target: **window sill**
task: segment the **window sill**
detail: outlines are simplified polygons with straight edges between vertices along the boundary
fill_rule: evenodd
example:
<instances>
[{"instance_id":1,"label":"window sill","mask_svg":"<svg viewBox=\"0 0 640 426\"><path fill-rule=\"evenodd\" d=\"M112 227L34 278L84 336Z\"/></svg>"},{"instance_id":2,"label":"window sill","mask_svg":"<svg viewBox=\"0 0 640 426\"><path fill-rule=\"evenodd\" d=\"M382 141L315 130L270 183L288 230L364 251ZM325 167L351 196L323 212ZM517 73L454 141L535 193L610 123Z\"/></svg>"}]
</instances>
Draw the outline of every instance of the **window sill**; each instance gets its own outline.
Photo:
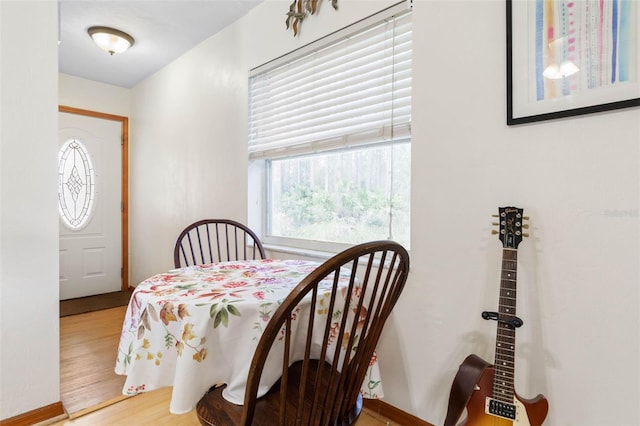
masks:
<instances>
[{"instance_id":1,"label":"window sill","mask_svg":"<svg viewBox=\"0 0 640 426\"><path fill-rule=\"evenodd\" d=\"M262 244L268 253L273 253L273 255L267 256L273 258L283 258L282 255L292 255L296 258L307 258L315 260L325 261L335 255L336 253L332 252L313 250L296 247L268 244Z\"/></svg>"},{"instance_id":2,"label":"window sill","mask_svg":"<svg viewBox=\"0 0 640 426\"><path fill-rule=\"evenodd\" d=\"M342 251L334 252L315 250L297 247L288 246L271 244L262 244L267 254L267 258L278 259L308 259L320 262L324 262L325 261ZM350 247L352 246L345 246L345 249Z\"/></svg>"}]
</instances>

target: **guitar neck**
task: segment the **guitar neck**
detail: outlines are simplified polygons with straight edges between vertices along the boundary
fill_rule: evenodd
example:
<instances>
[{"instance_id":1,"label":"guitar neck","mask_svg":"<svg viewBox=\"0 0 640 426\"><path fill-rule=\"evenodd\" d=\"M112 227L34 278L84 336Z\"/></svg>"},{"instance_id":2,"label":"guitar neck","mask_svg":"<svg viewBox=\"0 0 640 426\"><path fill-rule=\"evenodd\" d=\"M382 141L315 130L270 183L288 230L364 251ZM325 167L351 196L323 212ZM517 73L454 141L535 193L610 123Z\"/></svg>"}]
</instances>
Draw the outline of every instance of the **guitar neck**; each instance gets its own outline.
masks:
<instances>
[{"instance_id":1,"label":"guitar neck","mask_svg":"<svg viewBox=\"0 0 640 426\"><path fill-rule=\"evenodd\" d=\"M497 324L497 329L494 367L495 371L493 387L493 399L512 404L514 396L515 350L515 328L507 322L516 318L516 299L517 249L509 248L503 248L499 303L498 309L499 317Z\"/></svg>"}]
</instances>

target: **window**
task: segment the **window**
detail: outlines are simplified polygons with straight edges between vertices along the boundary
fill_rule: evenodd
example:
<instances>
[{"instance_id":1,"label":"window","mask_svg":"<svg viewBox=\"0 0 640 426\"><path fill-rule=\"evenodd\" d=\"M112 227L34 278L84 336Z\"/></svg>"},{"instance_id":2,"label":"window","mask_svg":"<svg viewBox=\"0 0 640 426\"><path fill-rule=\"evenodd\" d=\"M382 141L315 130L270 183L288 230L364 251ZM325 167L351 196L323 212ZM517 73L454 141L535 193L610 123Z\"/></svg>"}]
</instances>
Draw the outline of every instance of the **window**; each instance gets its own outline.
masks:
<instances>
[{"instance_id":1,"label":"window","mask_svg":"<svg viewBox=\"0 0 640 426\"><path fill-rule=\"evenodd\" d=\"M266 243L313 248L329 244L353 244L371 240L392 239L408 247L410 234L410 147L412 58L411 15L404 3L382 13L387 17L372 17L293 53L252 71L249 88L249 139L250 185L261 190L262 237ZM260 169L257 177L251 175L251 167Z\"/></svg>"},{"instance_id":2,"label":"window","mask_svg":"<svg viewBox=\"0 0 640 426\"><path fill-rule=\"evenodd\" d=\"M95 194L95 171L87 150L80 140L70 139L64 143L59 152L58 175L58 197L59 213L64 223L69 229L76 230L82 229L87 223L93 211Z\"/></svg>"}]
</instances>

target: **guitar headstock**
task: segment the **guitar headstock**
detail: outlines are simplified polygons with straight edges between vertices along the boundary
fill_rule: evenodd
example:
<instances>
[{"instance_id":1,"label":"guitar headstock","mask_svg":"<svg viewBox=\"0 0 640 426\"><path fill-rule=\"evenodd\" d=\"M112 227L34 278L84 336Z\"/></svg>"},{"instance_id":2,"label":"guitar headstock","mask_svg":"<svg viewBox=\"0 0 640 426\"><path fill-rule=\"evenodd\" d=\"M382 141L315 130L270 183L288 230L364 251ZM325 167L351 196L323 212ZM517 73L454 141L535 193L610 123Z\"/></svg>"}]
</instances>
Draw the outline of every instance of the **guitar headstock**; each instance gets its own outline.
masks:
<instances>
[{"instance_id":1,"label":"guitar headstock","mask_svg":"<svg viewBox=\"0 0 640 426\"><path fill-rule=\"evenodd\" d=\"M528 224L522 223L530 218L523 216L523 209L515 207L499 207L499 215L493 215L493 217L499 218L499 222L495 222L492 224L499 227L499 229L492 232L498 235L503 244L503 248L509 248L516 249L524 236L528 238L529 234L521 232L523 228L528 228Z\"/></svg>"}]
</instances>

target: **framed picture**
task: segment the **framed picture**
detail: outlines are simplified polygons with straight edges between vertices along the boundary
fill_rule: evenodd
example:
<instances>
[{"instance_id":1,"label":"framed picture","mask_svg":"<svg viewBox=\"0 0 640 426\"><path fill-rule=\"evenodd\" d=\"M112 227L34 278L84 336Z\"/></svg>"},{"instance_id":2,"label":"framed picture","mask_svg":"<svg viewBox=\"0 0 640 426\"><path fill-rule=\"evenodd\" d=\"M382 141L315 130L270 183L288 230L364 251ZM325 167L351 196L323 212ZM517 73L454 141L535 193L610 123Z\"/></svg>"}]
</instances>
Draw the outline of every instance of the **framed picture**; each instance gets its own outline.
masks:
<instances>
[{"instance_id":1,"label":"framed picture","mask_svg":"<svg viewBox=\"0 0 640 426\"><path fill-rule=\"evenodd\" d=\"M640 68L639 64L640 36L640 0L506 0L507 26L507 124L512 125L640 106Z\"/></svg>"}]
</instances>

